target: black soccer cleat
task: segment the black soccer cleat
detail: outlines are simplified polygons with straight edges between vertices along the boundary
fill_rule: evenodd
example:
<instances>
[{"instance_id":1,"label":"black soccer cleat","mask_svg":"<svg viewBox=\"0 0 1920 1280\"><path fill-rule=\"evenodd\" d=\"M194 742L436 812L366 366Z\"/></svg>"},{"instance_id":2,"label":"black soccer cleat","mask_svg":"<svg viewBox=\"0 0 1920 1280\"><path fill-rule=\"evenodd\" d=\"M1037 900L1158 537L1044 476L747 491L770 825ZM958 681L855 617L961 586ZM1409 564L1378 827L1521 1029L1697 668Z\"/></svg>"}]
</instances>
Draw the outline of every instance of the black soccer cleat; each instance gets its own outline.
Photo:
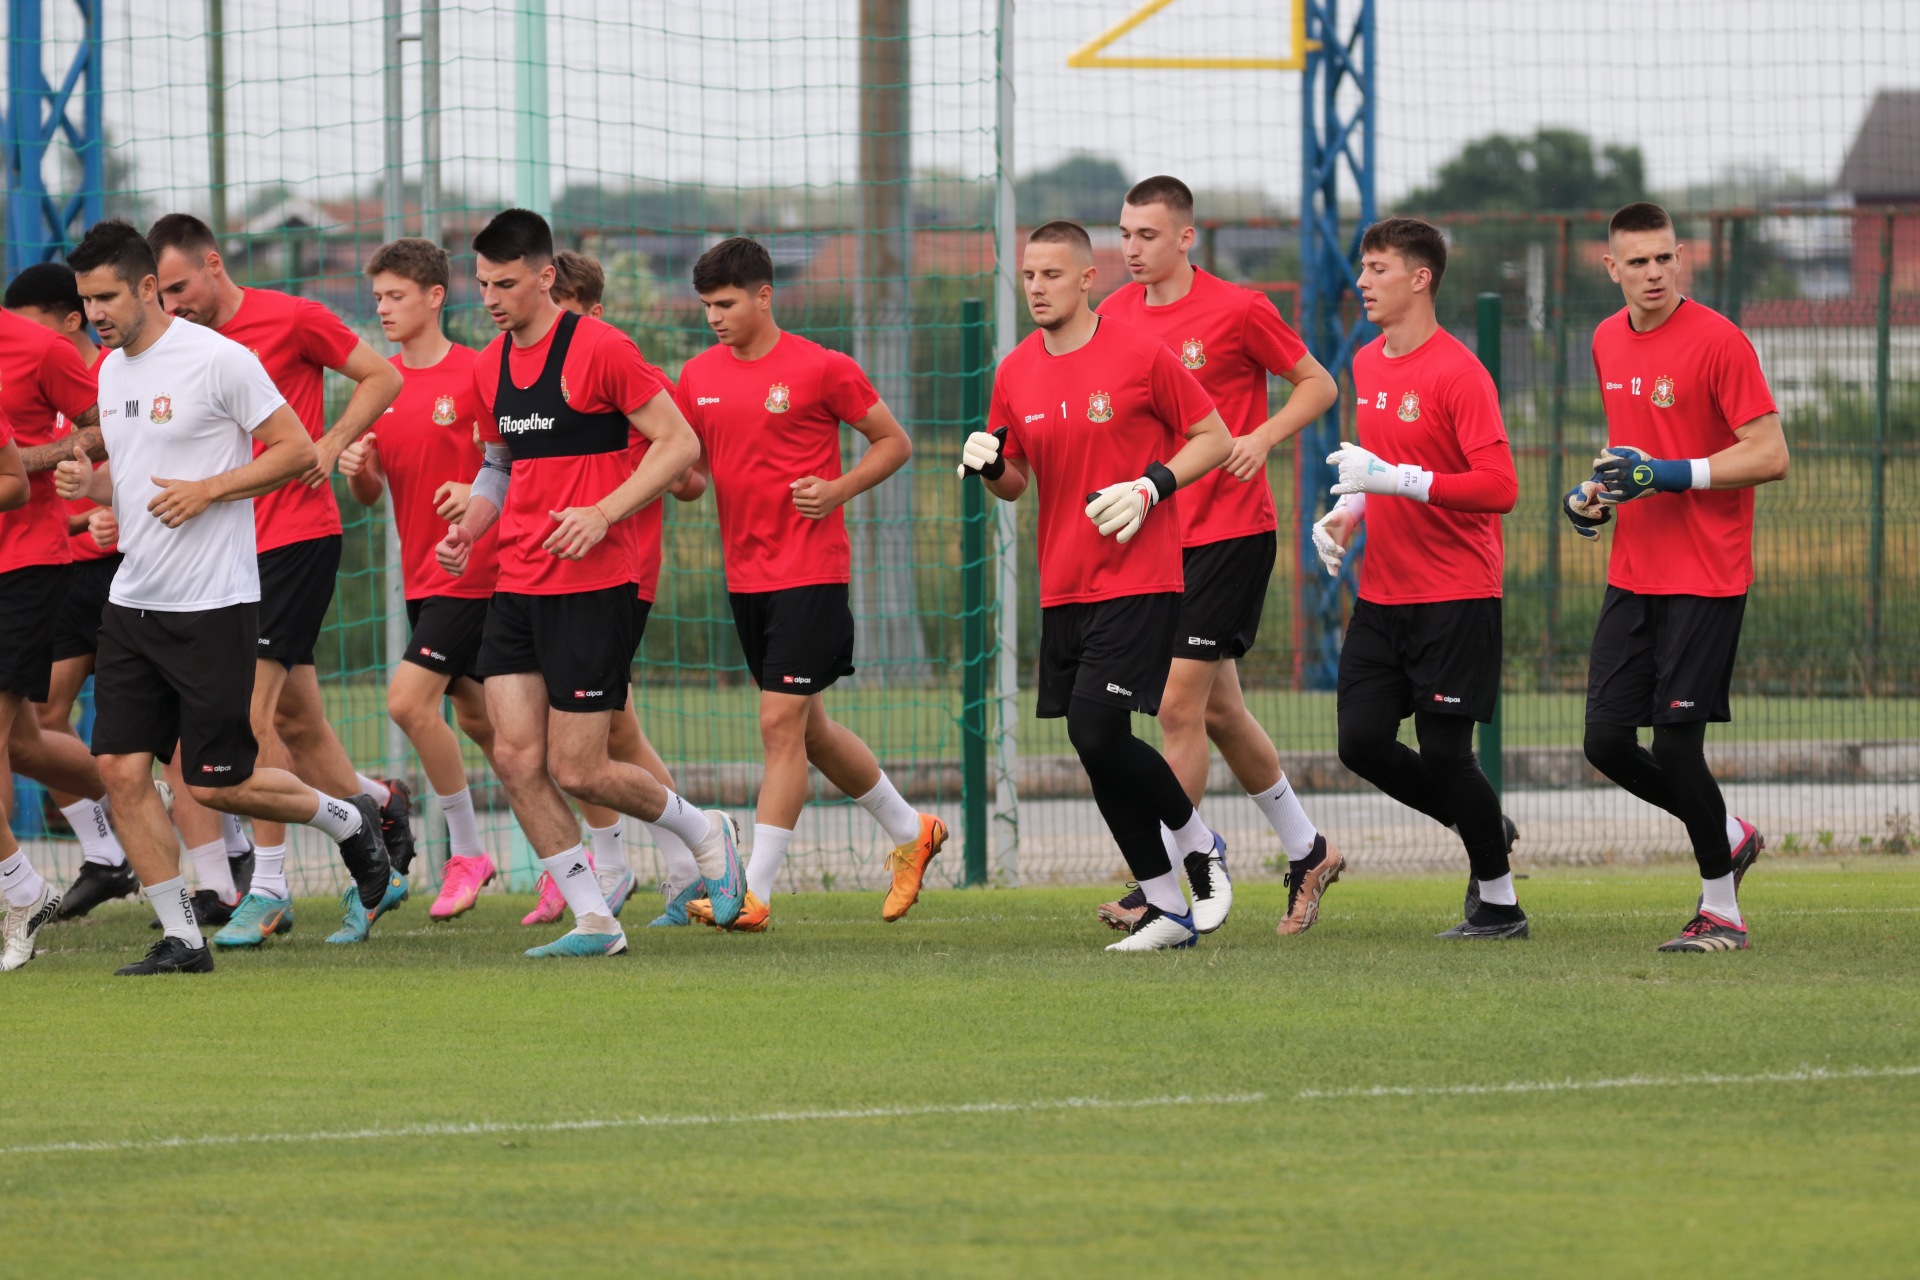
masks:
<instances>
[{"instance_id":1,"label":"black soccer cleat","mask_svg":"<svg viewBox=\"0 0 1920 1280\"><path fill-rule=\"evenodd\" d=\"M410 787L402 780L390 779L384 781L389 790L389 801L380 808L381 834L388 851L393 870L404 876L408 873L416 851L414 838L410 824L412 809Z\"/></svg>"},{"instance_id":2,"label":"black soccer cleat","mask_svg":"<svg viewBox=\"0 0 1920 1280\"><path fill-rule=\"evenodd\" d=\"M371 914L377 912L389 886L393 868L381 831L380 809L371 797L361 794L345 800L358 811L362 819L360 828L337 844L341 859L354 880L363 907Z\"/></svg>"},{"instance_id":3,"label":"black soccer cleat","mask_svg":"<svg viewBox=\"0 0 1920 1280\"><path fill-rule=\"evenodd\" d=\"M1478 883L1470 871L1469 878L1463 901L1462 920L1471 920L1481 905ZM1506 852L1510 859L1513 848L1519 837L1517 826L1511 818L1503 813L1502 820L1506 844Z\"/></svg>"},{"instance_id":4,"label":"black soccer cleat","mask_svg":"<svg viewBox=\"0 0 1920 1280\"><path fill-rule=\"evenodd\" d=\"M192 893L190 903L195 921L201 928L219 928L229 921L244 895L244 890L231 905L222 901L217 893L210 889L198 889ZM149 921L149 928L157 930L164 926L157 918Z\"/></svg>"},{"instance_id":5,"label":"black soccer cleat","mask_svg":"<svg viewBox=\"0 0 1920 1280\"><path fill-rule=\"evenodd\" d=\"M56 919L65 920L83 917L99 906L109 901L133 896L139 892L138 878L128 863L112 866L86 861L65 895Z\"/></svg>"},{"instance_id":6,"label":"black soccer cleat","mask_svg":"<svg viewBox=\"0 0 1920 1280\"><path fill-rule=\"evenodd\" d=\"M1661 952L1701 952L1742 950L1749 949L1748 934L1744 924L1737 925L1701 910L1685 927L1680 935L1656 948Z\"/></svg>"},{"instance_id":7,"label":"black soccer cleat","mask_svg":"<svg viewBox=\"0 0 1920 1280\"><path fill-rule=\"evenodd\" d=\"M238 896L243 899L249 892L256 861L256 848L250 843L243 853L228 855L230 874Z\"/></svg>"},{"instance_id":8,"label":"black soccer cleat","mask_svg":"<svg viewBox=\"0 0 1920 1280\"><path fill-rule=\"evenodd\" d=\"M1518 906L1506 907L1482 902L1478 904L1475 914L1468 916L1459 924L1435 936L1440 939L1451 940L1482 940L1525 939L1530 936L1528 919Z\"/></svg>"},{"instance_id":9,"label":"black soccer cleat","mask_svg":"<svg viewBox=\"0 0 1920 1280\"><path fill-rule=\"evenodd\" d=\"M204 944L198 947L191 947L180 939L167 935L157 941L142 960L115 970L117 976L141 976L178 973L211 973L214 967L210 948Z\"/></svg>"}]
</instances>

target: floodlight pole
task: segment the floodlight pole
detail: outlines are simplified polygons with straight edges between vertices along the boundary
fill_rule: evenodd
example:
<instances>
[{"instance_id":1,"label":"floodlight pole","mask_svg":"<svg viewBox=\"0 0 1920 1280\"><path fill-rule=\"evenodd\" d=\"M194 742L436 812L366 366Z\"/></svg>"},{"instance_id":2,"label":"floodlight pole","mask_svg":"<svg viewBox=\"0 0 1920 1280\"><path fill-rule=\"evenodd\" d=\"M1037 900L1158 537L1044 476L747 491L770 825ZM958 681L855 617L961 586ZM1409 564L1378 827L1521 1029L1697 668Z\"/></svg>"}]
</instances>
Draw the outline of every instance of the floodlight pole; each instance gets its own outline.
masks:
<instances>
[{"instance_id":1,"label":"floodlight pole","mask_svg":"<svg viewBox=\"0 0 1920 1280\"><path fill-rule=\"evenodd\" d=\"M9 278L27 266L59 257L78 240L80 232L103 216L105 159L101 83L101 0L74 0L84 24L78 47L58 87L49 83L43 71L44 33L42 0L9 0L5 137L7 197L7 273ZM80 163L80 189L61 202L46 187L43 164L57 134L65 137ZM80 107L78 122L68 110L77 95Z\"/></svg>"}]
</instances>

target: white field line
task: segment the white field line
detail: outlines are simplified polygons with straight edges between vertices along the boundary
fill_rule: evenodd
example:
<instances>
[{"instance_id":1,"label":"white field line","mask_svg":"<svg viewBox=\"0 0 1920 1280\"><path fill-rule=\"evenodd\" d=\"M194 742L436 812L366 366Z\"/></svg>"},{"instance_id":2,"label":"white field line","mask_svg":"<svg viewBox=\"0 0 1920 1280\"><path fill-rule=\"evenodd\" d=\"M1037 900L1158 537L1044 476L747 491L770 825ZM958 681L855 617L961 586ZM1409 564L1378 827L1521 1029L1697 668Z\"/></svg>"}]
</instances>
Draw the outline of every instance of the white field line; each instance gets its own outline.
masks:
<instances>
[{"instance_id":1,"label":"white field line","mask_svg":"<svg viewBox=\"0 0 1920 1280\"><path fill-rule=\"evenodd\" d=\"M548 1122L479 1122L373 1127L351 1130L237 1134L184 1135L153 1139L57 1142L0 1147L0 1157L52 1154L134 1152L179 1149L475 1136L905 1119L932 1117L1258 1105L1271 1101L1321 1101L1526 1094L1628 1089L1813 1083L1920 1077L1920 1066L1828 1068L1811 1067L1753 1074L1643 1075L1596 1079L1426 1086L1377 1086L1340 1090L1305 1090L1286 1096L1258 1092L1205 1095L1168 1095L1137 1099L1074 1098L847 1109L781 1111L731 1115L697 1114L596 1118Z\"/></svg>"}]
</instances>

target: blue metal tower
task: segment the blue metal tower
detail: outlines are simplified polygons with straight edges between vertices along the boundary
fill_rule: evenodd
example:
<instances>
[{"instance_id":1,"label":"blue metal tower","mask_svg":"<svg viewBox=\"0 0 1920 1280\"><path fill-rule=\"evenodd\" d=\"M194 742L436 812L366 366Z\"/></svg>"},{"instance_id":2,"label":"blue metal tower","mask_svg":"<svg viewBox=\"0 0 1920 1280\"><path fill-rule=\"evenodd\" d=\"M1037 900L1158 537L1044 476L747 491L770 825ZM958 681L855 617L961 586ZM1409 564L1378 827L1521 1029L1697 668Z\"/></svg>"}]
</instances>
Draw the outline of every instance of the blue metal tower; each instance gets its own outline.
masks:
<instances>
[{"instance_id":1,"label":"blue metal tower","mask_svg":"<svg viewBox=\"0 0 1920 1280\"><path fill-rule=\"evenodd\" d=\"M79 45L57 88L45 76L44 0L8 0L7 90L4 127L7 179L7 277L29 265L53 259L77 242L80 230L103 217L105 170L101 82L102 0L73 0L84 25ZM46 157L58 136L64 136L80 163L79 190L63 200L49 191L44 170ZM77 124L70 110L77 96L80 109Z\"/></svg>"}]
</instances>

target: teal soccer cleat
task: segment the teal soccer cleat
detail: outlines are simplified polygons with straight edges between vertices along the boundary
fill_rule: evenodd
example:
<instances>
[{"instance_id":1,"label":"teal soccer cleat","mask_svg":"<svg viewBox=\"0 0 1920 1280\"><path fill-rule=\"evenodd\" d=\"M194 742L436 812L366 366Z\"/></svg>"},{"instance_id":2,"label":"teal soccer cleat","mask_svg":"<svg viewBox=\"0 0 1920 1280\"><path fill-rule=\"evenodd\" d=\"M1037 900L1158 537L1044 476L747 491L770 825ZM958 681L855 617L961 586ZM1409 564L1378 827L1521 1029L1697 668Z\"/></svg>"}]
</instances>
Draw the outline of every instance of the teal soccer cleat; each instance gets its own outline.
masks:
<instances>
[{"instance_id":1,"label":"teal soccer cleat","mask_svg":"<svg viewBox=\"0 0 1920 1280\"><path fill-rule=\"evenodd\" d=\"M235 909L230 920L213 935L212 944L223 948L258 947L270 936L289 933L294 923L293 903L290 898L277 898L249 892Z\"/></svg>"},{"instance_id":2,"label":"teal soccer cleat","mask_svg":"<svg viewBox=\"0 0 1920 1280\"><path fill-rule=\"evenodd\" d=\"M627 940L623 931L611 917L590 915L579 920L575 929L546 945L528 949L524 954L529 958L586 957L601 957L621 954L627 950Z\"/></svg>"},{"instance_id":3,"label":"teal soccer cleat","mask_svg":"<svg viewBox=\"0 0 1920 1280\"><path fill-rule=\"evenodd\" d=\"M342 901L344 916L341 928L327 937L326 942L333 944L356 944L368 940L372 923L397 908L408 899L410 891L407 877L391 871L388 887L376 913L370 918L360 901L357 889L350 888L343 894Z\"/></svg>"},{"instance_id":4,"label":"teal soccer cleat","mask_svg":"<svg viewBox=\"0 0 1920 1280\"><path fill-rule=\"evenodd\" d=\"M670 884L663 886L663 895L666 899L664 908L661 914L648 923L650 928L686 926L690 924L687 909L689 903L706 895L706 884L705 880L696 880L674 893Z\"/></svg>"}]
</instances>

